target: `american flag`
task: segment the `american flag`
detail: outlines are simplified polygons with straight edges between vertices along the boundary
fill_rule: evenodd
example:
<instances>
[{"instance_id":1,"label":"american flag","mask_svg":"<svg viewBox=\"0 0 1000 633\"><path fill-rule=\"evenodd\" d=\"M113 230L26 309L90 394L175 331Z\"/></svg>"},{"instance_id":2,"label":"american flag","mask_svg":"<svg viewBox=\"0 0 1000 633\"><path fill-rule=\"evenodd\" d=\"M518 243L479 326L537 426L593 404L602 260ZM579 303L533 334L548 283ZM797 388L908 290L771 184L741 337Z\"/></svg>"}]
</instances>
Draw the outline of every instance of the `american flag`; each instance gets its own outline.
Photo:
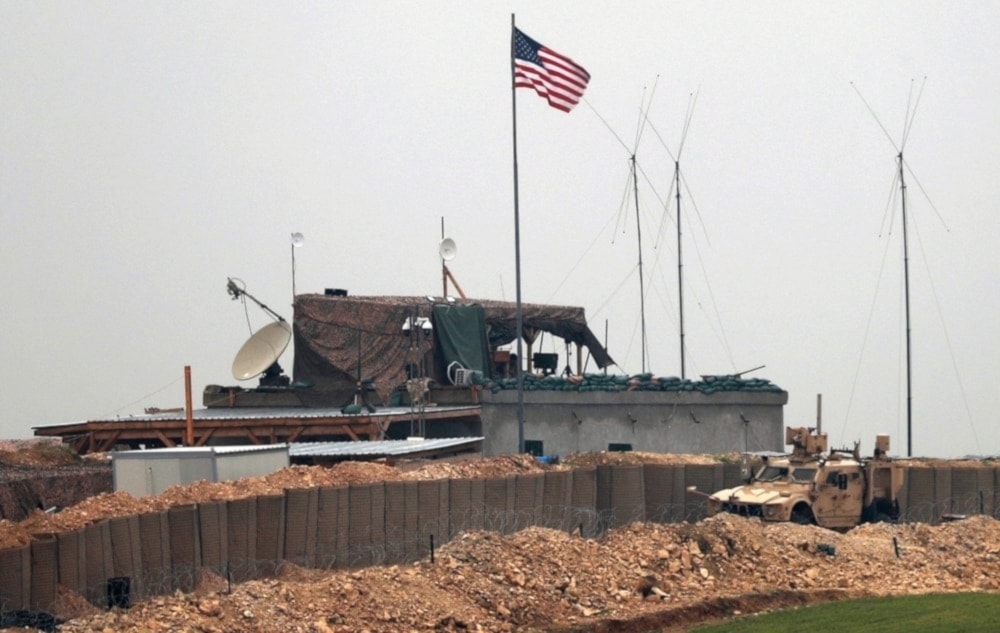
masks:
<instances>
[{"instance_id":1,"label":"american flag","mask_svg":"<svg viewBox=\"0 0 1000 633\"><path fill-rule=\"evenodd\" d=\"M518 29L514 27L513 42L514 66L514 79L516 88L524 87L534 89L537 94L548 101L549 105L557 109L568 112L579 102L590 79L589 72L569 58L549 49L526 35Z\"/></svg>"}]
</instances>

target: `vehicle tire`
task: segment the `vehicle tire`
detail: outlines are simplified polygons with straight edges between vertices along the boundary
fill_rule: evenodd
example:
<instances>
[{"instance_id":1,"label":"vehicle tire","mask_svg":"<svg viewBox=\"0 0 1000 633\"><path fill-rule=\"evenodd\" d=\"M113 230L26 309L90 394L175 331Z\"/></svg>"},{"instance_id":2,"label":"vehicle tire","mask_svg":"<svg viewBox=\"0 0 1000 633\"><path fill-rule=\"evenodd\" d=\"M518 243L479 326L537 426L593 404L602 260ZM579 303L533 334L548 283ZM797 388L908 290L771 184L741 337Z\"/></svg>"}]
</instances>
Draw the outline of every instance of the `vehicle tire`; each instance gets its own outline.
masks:
<instances>
[{"instance_id":1,"label":"vehicle tire","mask_svg":"<svg viewBox=\"0 0 1000 633\"><path fill-rule=\"evenodd\" d=\"M874 516L870 519L876 523L898 523L899 515L898 504L880 500L873 505L871 512Z\"/></svg>"},{"instance_id":2,"label":"vehicle tire","mask_svg":"<svg viewBox=\"0 0 1000 633\"><path fill-rule=\"evenodd\" d=\"M791 522L802 525L807 525L814 524L814 517L810 507L804 504L801 504L794 507L790 517Z\"/></svg>"}]
</instances>

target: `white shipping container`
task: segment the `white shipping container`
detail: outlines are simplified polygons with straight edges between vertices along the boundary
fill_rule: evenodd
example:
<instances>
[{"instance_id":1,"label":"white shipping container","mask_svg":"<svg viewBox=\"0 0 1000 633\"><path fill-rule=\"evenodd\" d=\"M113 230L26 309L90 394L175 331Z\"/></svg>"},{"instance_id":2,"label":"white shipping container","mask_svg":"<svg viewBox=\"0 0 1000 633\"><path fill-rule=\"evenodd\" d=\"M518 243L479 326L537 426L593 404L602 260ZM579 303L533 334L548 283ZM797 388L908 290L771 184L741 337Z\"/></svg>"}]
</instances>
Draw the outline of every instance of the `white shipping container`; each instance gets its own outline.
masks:
<instances>
[{"instance_id":1,"label":"white shipping container","mask_svg":"<svg viewBox=\"0 0 1000 633\"><path fill-rule=\"evenodd\" d=\"M266 475L289 466L288 444L257 446L180 447L112 452L114 491L124 491L136 497L156 495L173 486L190 484L202 480L213 482L229 481L247 477Z\"/></svg>"}]
</instances>

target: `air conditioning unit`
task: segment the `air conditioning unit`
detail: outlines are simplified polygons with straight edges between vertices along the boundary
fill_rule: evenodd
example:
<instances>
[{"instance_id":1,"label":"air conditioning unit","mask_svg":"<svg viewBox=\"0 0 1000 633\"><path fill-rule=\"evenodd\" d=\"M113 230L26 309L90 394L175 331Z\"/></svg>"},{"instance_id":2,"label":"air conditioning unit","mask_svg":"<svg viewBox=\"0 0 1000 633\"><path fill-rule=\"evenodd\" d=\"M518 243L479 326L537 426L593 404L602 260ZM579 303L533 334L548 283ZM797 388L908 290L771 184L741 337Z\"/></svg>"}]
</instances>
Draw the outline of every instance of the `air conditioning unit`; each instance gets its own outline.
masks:
<instances>
[{"instance_id":1,"label":"air conditioning unit","mask_svg":"<svg viewBox=\"0 0 1000 633\"><path fill-rule=\"evenodd\" d=\"M482 371L463 368L456 368L454 375L454 384L458 386L466 386L472 384L476 380L475 376L477 375L481 377L483 373Z\"/></svg>"}]
</instances>

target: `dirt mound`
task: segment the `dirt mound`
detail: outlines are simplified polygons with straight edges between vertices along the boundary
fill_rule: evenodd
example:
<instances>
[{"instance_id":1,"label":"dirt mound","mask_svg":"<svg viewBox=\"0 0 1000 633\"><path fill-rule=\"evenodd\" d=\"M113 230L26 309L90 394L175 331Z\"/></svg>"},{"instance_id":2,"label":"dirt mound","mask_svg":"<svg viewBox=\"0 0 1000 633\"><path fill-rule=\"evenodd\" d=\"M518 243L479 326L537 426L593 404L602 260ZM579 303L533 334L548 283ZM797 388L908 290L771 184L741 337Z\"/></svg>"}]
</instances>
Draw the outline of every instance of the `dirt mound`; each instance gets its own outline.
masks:
<instances>
[{"instance_id":1,"label":"dirt mound","mask_svg":"<svg viewBox=\"0 0 1000 633\"><path fill-rule=\"evenodd\" d=\"M435 552L434 561L345 571L309 570L284 562L275 577L232 586L220 577L205 573L192 593L153 597L126 611L97 611L72 592L60 592L59 616L72 619L59 629L68 632L120 630L287 631L397 633L417 631L508 631L610 632L661 629L679 631L692 623L814 602L861 596L954 591L1000 591L1000 521L982 515L946 524L866 524L843 534L812 526L776 524L725 514L696 523L659 524L637 523L607 532L595 539L536 526L507 536L485 531L465 532ZM155 497L136 499L125 493L101 494L56 514L36 513L20 523L0 521L0 548L23 544L38 534L70 530L105 518L161 510L172 506L278 493L285 489L400 480L506 476L568 467L544 465L527 456L507 456L456 463L432 463L410 471L375 463L343 463L331 468L293 466L264 477L172 488ZM578 457L584 465L651 459L680 460L684 457L605 453Z\"/></svg>"},{"instance_id":2,"label":"dirt mound","mask_svg":"<svg viewBox=\"0 0 1000 633\"><path fill-rule=\"evenodd\" d=\"M734 454L717 456L689 454L657 453L637 451L601 451L603 452L582 453L569 456L564 462L567 466L576 467L587 467L603 465L623 465L666 464L670 465L683 464L694 464L699 465L714 464L722 462L739 463L741 459L740 455Z\"/></svg>"},{"instance_id":3,"label":"dirt mound","mask_svg":"<svg viewBox=\"0 0 1000 633\"><path fill-rule=\"evenodd\" d=\"M431 463L414 470L405 472L385 464L370 462L343 462L330 467L308 466L291 466L265 476L222 482L199 481L189 485L172 487L155 496L136 498L125 492L98 494L55 514L46 513L36 509L23 521L17 522L0 520L0 549L23 546L38 535L75 530L104 519L161 511L175 506L232 500L281 493L287 489L295 489L370 483L380 481L502 477L517 474L542 472L553 467L541 466L532 456L520 455L471 460L457 463Z\"/></svg>"},{"instance_id":4,"label":"dirt mound","mask_svg":"<svg viewBox=\"0 0 1000 633\"><path fill-rule=\"evenodd\" d=\"M0 465L15 466L43 467L50 466L71 466L81 463L82 458L70 448L60 443L56 440L41 440L25 439L23 440L0 440Z\"/></svg>"},{"instance_id":5,"label":"dirt mound","mask_svg":"<svg viewBox=\"0 0 1000 633\"><path fill-rule=\"evenodd\" d=\"M92 495L112 489L112 477L110 464L96 460L84 460L66 447L48 440L0 440L0 518L9 521L21 521L36 511L59 509L70 506ZM2 527L0 529L0 547L5 546Z\"/></svg>"},{"instance_id":6,"label":"dirt mound","mask_svg":"<svg viewBox=\"0 0 1000 633\"><path fill-rule=\"evenodd\" d=\"M467 532L437 551L434 564L427 560L412 565L329 572L284 566L277 577L235 585L230 595L223 587L155 598L130 609L82 616L62 626L62 631L125 630L190 630L213 631L279 630L390 633L418 631L625 631L669 628L676 631L696 622L816 602L862 596L953 591L998 591L1000 580L1000 522L985 516L943 525L874 525L840 534L810 526L764 524L758 520L723 514L695 524L634 524L592 540L546 528L531 528L505 537L491 532Z\"/></svg>"}]
</instances>

